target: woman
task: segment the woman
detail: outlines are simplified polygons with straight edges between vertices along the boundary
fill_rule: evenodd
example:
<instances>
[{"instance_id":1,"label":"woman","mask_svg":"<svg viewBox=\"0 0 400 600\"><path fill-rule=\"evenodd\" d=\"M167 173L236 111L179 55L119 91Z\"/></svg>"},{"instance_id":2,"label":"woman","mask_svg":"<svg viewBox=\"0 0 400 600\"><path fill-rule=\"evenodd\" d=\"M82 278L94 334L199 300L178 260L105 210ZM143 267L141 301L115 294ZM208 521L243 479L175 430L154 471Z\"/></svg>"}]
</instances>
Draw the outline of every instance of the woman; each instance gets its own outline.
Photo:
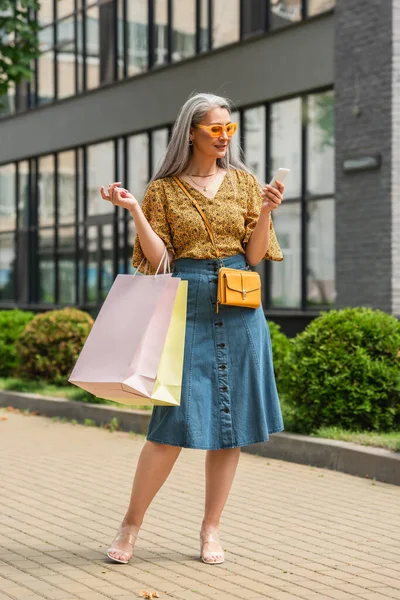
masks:
<instances>
[{"instance_id":1,"label":"woman","mask_svg":"<svg viewBox=\"0 0 400 600\"><path fill-rule=\"evenodd\" d=\"M205 469L206 473L205 511L200 533L201 559L208 564L223 563L224 555L218 535L220 518L230 490L240 455L240 446L268 440L270 434L284 429L273 371L269 331L262 308L255 309L224 306L216 313L216 294L218 262L201 216L173 178L177 177L204 210L213 227L217 245L227 267L245 269L263 259L283 260L271 221L271 213L282 203L284 186L278 182L278 189L267 186L261 191L256 179L239 159L230 144L237 125L231 122L230 105L227 99L208 94L196 94L185 103L176 121L165 157L150 183L141 207L136 199L117 182L109 186L107 195L101 186L102 198L131 211L137 231L132 264L137 267L145 256L153 273L167 248L174 275L189 281L187 322L181 404L177 407L154 406L146 442L139 458L128 509L108 555L115 562L128 562L147 508L169 474L182 447L206 449Z\"/></svg>"}]
</instances>

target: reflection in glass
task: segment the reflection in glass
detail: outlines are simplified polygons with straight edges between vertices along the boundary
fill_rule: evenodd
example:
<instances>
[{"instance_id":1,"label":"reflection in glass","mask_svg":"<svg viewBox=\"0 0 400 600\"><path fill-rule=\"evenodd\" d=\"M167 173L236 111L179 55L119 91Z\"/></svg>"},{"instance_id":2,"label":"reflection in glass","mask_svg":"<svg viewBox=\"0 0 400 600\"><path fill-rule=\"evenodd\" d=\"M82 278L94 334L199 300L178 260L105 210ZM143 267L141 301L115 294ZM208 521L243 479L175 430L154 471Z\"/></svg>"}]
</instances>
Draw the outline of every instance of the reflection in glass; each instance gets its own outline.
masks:
<instances>
[{"instance_id":1,"label":"reflection in glass","mask_svg":"<svg viewBox=\"0 0 400 600\"><path fill-rule=\"evenodd\" d=\"M0 113L0 117L8 115L15 113L16 107L15 84L11 83L7 93L1 96L1 100Z\"/></svg>"},{"instance_id":2,"label":"reflection in glass","mask_svg":"<svg viewBox=\"0 0 400 600\"><path fill-rule=\"evenodd\" d=\"M114 145L112 141L94 145L88 147L87 152L88 170L87 174L88 188L87 192L88 210L88 215L111 213L115 210L111 202L103 200L100 194L100 186L104 185L106 191L109 184L114 182Z\"/></svg>"},{"instance_id":3,"label":"reflection in glass","mask_svg":"<svg viewBox=\"0 0 400 600\"><path fill-rule=\"evenodd\" d=\"M312 195L332 194L334 190L334 148L335 144L334 129L334 93L331 91L325 93L312 95L308 96L308 109L307 150L308 167L307 178L308 190Z\"/></svg>"},{"instance_id":4,"label":"reflection in glass","mask_svg":"<svg viewBox=\"0 0 400 600\"><path fill-rule=\"evenodd\" d=\"M19 229L27 229L29 225L29 200L30 196L29 183L29 161L21 161L18 166L19 176L19 191L18 204L18 217Z\"/></svg>"},{"instance_id":5,"label":"reflection in glass","mask_svg":"<svg viewBox=\"0 0 400 600\"><path fill-rule=\"evenodd\" d=\"M196 51L196 13L195 0L173 0L172 46L172 61L179 61L194 55Z\"/></svg>"},{"instance_id":6,"label":"reflection in glass","mask_svg":"<svg viewBox=\"0 0 400 600\"><path fill-rule=\"evenodd\" d=\"M88 244L88 253L87 276L87 300L89 303L93 303L97 302L98 294L98 254L97 247L98 249L97 236L97 226L92 226L87 228Z\"/></svg>"},{"instance_id":7,"label":"reflection in glass","mask_svg":"<svg viewBox=\"0 0 400 600\"><path fill-rule=\"evenodd\" d=\"M290 100L271 104L271 137L270 141L271 167L268 178L273 176L278 168L289 168L291 171L285 182L285 198L296 198L300 197L301 191L301 98L297 98Z\"/></svg>"},{"instance_id":8,"label":"reflection in glass","mask_svg":"<svg viewBox=\"0 0 400 600\"><path fill-rule=\"evenodd\" d=\"M265 110L264 105L256 108L246 110L244 113L244 132L245 144L246 164L254 173L261 182L265 182L266 160L265 151L266 153L266 139Z\"/></svg>"},{"instance_id":9,"label":"reflection in glass","mask_svg":"<svg viewBox=\"0 0 400 600\"><path fill-rule=\"evenodd\" d=\"M335 7L336 3L336 0L308 0L308 16L312 16L320 13L328 11Z\"/></svg>"},{"instance_id":10,"label":"reflection in glass","mask_svg":"<svg viewBox=\"0 0 400 600\"><path fill-rule=\"evenodd\" d=\"M39 158L38 165L38 219L39 227L54 225L55 215L55 206L54 183L55 179L54 158L53 154Z\"/></svg>"},{"instance_id":11,"label":"reflection in glass","mask_svg":"<svg viewBox=\"0 0 400 600\"><path fill-rule=\"evenodd\" d=\"M53 0L41 0L40 4L40 8L38 14L38 24L42 27L51 22L52 22L54 17L53 12Z\"/></svg>"},{"instance_id":12,"label":"reflection in glass","mask_svg":"<svg viewBox=\"0 0 400 600\"><path fill-rule=\"evenodd\" d=\"M54 252L55 230L52 228L45 228L43 229L39 229L38 233L38 237L39 251L43 253L47 253L52 256Z\"/></svg>"},{"instance_id":13,"label":"reflection in glass","mask_svg":"<svg viewBox=\"0 0 400 600\"><path fill-rule=\"evenodd\" d=\"M104 225L102 228L102 246L101 253L102 257L101 266L101 299L103 300L106 296L113 282L113 232L112 225Z\"/></svg>"},{"instance_id":14,"label":"reflection in glass","mask_svg":"<svg viewBox=\"0 0 400 600\"><path fill-rule=\"evenodd\" d=\"M302 0L270 0L270 27L274 29L286 26L299 21L302 19L301 10Z\"/></svg>"},{"instance_id":15,"label":"reflection in glass","mask_svg":"<svg viewBox=\"0 0 400 600\"><path fill-rule=\"evenodd\" d=\"M40 256L39 259L39 301L48 304L55 304L55 267L54 260Z\"/></svg>"},{"instance_id":16,"label":"reflection in glass","mask_svg":"<svg viewBox=\"0 0 400 600\"><path fill-rule=\"evenodd\" d=\"M164 128L152 132L152 161L153 173L156 171L161 162L161 161L165 154L168 144L168 129Z\"/></svg>"},{"instance_id":17,"label":"reflection in glass","mask_svg":"<svg viewBox=\"0 0 400 600\"><path fill-rule=\"evenodd\" d=\"M54 101L54 51L43 53L38 60L38 105L49 103Z\"/></svg>"},{"instance_id":18,"label":"reflection in glass","mask_svg":"<svg viewBox=\"0 0 400 600\"><path fill-rule=\"evenodd\" d=\"M87 89L92 89L98 87L100 83L100 40L99 17L99 6L94 6L86 10L86 85Z\"/></svg>"},{"instance_id":19,"label":"reflection in glass","mask_svg":"<svg viewBox=\"0 0 400 600\"><path fill-rule=\"evenodd\" d=\"M64 17L65 16L72 14L74 11L74 0L58 0L56 5L57 7L57 18L60 19Z\"/></svg>"},{"instance_id":20,"label":"reflection in glass","mask_svg":"<svg viewBox=\"0 0 400 600\"><path fill-rule=\"evenodd\" d=\"M333 199L308 202L308 258L307 299L309 305L326 305L333 304L335 300L335 244L334 240L335 232L335 204Z\"/></svg>"},{"instance_id":21,"label":"reflection in glass","mask_svg":"<svg viewBox=\"0 0 400 600\"><path fill-rule=\"evenodd\" d=\"M209 47L209 5L208 0L201 0L200 5L200 52L208 51Z\"/></svg>"},{"instance_id":22,"label":"reflection in glass","mask_svg":"<svg viewBox=\"0 0 400 600\"><path fill-rule=\"evenodd\" d=\"M248 37L252 35L261 33L265 30L267 6L269 4L264 0L246 0L242 5L242 33L243 37Z\"/></svg>"},{"instance_id":23,"label":"reflection in glass","mask_svg":"<svg viewBox=\"0 0 400 600\"><path fill-rule=\"evenodd\" d=\"M149 176L148 153L148 134L139 134L128 138L128 164L129 182L128 187L132 194L141 202L143 198L148 182Z\"/></svg>"},{"instance_id":24,"label":"reflection in glass","mask_svg":"<svg viewBox=\"0 0 400 600\"><path fill-rule=\"evenodd\" d=\"M75 218L75 151L59 152L58 159L58 187L59 203L58 207L59 221L60 224L74 222Z\"/></svg>"},{"instance_id":25,"label":"reflection in glass","mask_svg":"<svg viewBox=\"0 0 400 600\"><path fill-rule=\"evenodd\" d=\"M58 247L61 252L68 252L75 253L75 227L63 226L59 228L58 237Z\"/></svg>"},{"instance_id":26,"label":"reflection in glass","mask_svg":"<svg viewBox=\"0 0 400 600\"><path fill-rule=\"evenodd\" d=\"M59 273L59 302L62 304L75 304L76 300L75 266L75 261L71 259L67 259L61 258L58 263Z\"/></svg>"},{"instance_id":27,"label":"reflection in glass","mask_svg":"<svg viewBox=\"0 0 400 600\"><path fill-rule=\"evenodd\" d=\"M274 226L276 234L284 256L284 260L278 263L271 261L271 277L272 281L271 290L271 305L277 307L299 307L301 303L301 208L300 203L286 203L280 207L274 219Z\"/></svg>"},{"instance_id":28,"label":"reflection in glass","mask_svg":"<svg viewBox=\"0 0 400 600\"><path fill-rule=\"evenodd\" d=\"M14 233L0 234L0 300L10 300L14 299L15 293L14 294L15 274L16 265L15 242Z\"/></svg>"},{"instance_id":29,"label":"reflection in glass","mask_svg":"<svg viewBox=\"0 0 400 600\"><path fill-rule=\"evenodd\" d=\"M0 231L7 231L14 230L16 226L16 169L14 164L9 164L0 167Z\"/></svg>"},{"instance_id":30,"label":"reflection in glass","mask_svg":"<svg viewBox=\"0 0 400 600\"><path fill-rule=\"evenodd\" d=\"M214 0L213 5L213 23L212 36L213 40L212 45L215 48L229 44L238 41L240 36L240 19L239 0Z\"/></svg>"},{"instance_id":31,"label":"reflection in glass","mask_svg":"<svg viewBox=\"0 0 400 600\"><path fill-rule=\"evenodd\" d=\"M148 0L137 0L134 2L127 2L127 62L128 60L127 69L128 75L133 75L146 71L148 66Z\"/></svg>"},{"instance_id":32,"label":"reflection in glass","mask_svg":"<svg viewBox=\"0 0 400 600\"><path fill-rule=\"evenodd\" d=\"M155 0L155 7L154 11L155 15L154 24L154 47L153 51L154 59L154 65L161 65L168 62L168 4L167 0Z\"/></svg>"},{"instance_id":33,"label":"reflection in glass","mask_svg":"<svg viewBox=\"0 0 400 600\"><path fill-rule=\"evenodd\" d=\"M74 17L69 17L58 23L58 41L57 45L58 53L57 59L58 79L58 97L61 98L67 97L75 94L75 42L74 21Z\"/></svg>"}]
</instances>

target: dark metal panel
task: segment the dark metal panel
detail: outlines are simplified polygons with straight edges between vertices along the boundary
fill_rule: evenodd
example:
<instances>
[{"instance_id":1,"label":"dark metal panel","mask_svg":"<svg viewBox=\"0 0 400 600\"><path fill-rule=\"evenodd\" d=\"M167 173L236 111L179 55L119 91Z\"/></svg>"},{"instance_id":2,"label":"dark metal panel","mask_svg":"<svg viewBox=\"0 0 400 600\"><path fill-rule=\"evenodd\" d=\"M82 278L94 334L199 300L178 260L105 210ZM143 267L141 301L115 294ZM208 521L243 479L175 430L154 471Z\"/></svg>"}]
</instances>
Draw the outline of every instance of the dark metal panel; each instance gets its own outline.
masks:
<instances>
[{"instance_id":1,"label":"dark metal panel","mask_svg":"<svg viewBox=\"0 0 400 600\"><path fill-rule=\"evenodd\" d=\"M333 56L334 36L334 14L330 14L270 35L240 43L169 66L157 68L154 72L141 75L117 84L108 85L73 98L67 98L57 103L0 121L0 136L3 142L0 146L0 164L61 149L66 149L164 125L174 120L181 105L192 91L204 89L229 96L238 105L242 106L260 103L302 93L314 89L332 85L334 80Z\"/></svg>"}]
</instances>

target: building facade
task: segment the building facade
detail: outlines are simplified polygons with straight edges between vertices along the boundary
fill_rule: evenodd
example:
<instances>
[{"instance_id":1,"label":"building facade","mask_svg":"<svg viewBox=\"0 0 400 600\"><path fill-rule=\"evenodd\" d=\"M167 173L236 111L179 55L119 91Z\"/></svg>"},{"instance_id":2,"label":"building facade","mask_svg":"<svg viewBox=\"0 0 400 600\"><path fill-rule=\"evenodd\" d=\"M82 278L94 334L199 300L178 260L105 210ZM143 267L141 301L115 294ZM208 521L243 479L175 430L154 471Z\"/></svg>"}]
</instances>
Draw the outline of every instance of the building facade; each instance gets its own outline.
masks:
<instances>
[{"instance_id":1,"label":"building facade","mask_svg":"<svg viewBox=\"0 0 400 600\"><path fill-rule=\"evenodd\" d=\"M39 14L33 15L43 27L40 33L42 55L32 66L33 80L9 92L0 120L0 308L20 307L41 310L73 304L96 314L117 273L131 272L131 255L135 232L130 214L100 199L99 187L119 180L141 200L148 181L166 149L170 130L180 106L193 91L208 91L230 97L235 105L233 120L238 120L240 134L231 142L241 144L246 162L261 181L267 181L278 167L290 167L283 206L277 211L274 223L285 258L282 263L262 263L259 268L263 278L265 312L291 334L300 329L323 308L367 304L400 315L400 242L395 230L400 228L399 176L395 167L399 159L400 104L396 94L400 79L396 74L400 45L396 43L396 23L399 28L399 0L369 0L367 9L361 0L181 0L43 0Z\"/></svg>"}]
</instances>

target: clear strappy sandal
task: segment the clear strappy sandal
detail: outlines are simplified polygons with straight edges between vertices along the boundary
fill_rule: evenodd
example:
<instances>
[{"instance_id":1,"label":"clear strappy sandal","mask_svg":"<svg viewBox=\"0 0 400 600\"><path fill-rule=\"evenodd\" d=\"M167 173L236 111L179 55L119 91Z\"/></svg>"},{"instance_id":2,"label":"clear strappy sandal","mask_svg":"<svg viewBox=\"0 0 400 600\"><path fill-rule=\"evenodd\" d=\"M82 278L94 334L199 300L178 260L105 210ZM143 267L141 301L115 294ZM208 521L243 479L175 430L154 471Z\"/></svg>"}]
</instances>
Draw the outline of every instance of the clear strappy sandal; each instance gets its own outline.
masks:
<instances>
[{"instance_id":1,"label":"clear strappy sandal","mask_svg":"<svg viewBox=\"0 0 400 600\"><path fill-rule=\"evenodd\" d=\"M224 554L217 529L212 529L200 534L200 553L201 559L204 563L209 564L222 564L224 561ZM205 551L204 547L208 544L212 543L216 543L220 546L220 550L209 550Z\"/></svg>"},{"instance_id":2,"label":"clear strappy sandal","mask_svg":"<svg viewBox=\"0 0 400 600\"><path fill-rule=\"evenodd\" d=\"M133 548L137 538L139 529L138 527L127 525L121 526L113 542L111 547L108 549L106 554L109 559L115 562L123 564L127 564L133 555ZM115 547L116 542L123 542L127 543L133 547L131 552L123 550L119 548ZM117 558L110 553L117 554L118 558Z\"/></svg>"}]
</instances>

